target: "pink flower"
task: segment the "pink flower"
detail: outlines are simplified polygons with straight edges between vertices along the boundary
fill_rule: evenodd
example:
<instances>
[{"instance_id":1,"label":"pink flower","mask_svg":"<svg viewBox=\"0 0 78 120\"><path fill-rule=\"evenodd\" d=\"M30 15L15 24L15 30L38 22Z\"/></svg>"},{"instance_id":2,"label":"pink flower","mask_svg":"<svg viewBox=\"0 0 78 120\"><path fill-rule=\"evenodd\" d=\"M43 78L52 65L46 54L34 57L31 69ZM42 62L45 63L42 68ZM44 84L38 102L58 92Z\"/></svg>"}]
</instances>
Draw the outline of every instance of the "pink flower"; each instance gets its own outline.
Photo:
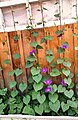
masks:
<instances>
[{"instance_id":1,"label":"pink flower","mask_svg":"<svg viewBox=\"0 0 78 120\"><path fill-rule=\"evenodd\" d=\"M45 73L49 70L46 68L42 68L41 72L44 73Z\"/></svg>"},{"instance_id":2,"label":"pink flower","mask_svg":"<svg viewBox=\"0 0 78 120\"><path fill-rule=\"evenodd\" d=\"M45 90L46 93L50 92L52 89L51 85L50 87L49 85Z\"/></svg>"},{"instance_id":3,"label":"pink flower","mask_svg":"<svg viewBox=\"0 0 78 120\"><path fill-rule=\"evenodd\" d=\"M45 81L46 86L47 85L50 85L52 82L53 81L49 79Z\"/></svg>"}]
</instances>

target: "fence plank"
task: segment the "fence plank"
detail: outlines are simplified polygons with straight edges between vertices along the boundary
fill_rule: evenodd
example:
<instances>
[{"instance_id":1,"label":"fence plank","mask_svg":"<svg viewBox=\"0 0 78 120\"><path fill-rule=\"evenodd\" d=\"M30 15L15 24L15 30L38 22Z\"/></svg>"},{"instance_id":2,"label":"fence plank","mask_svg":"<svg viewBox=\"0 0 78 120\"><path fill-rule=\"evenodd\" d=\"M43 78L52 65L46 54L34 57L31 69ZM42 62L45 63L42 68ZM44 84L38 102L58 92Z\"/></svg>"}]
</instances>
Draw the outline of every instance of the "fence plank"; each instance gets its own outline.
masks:
<instances>
[{"instance_id":1,"label":"fence plank","mask_svg":"<svg viewBox=\"0 0 78 120\"><path fill-rule=\"evenodd\" d=\"M11 57L10 50L9 40L8 37L8 33L3 33L5 34L1 33L0 32L1 45L1 49L0 47L1 53L1 65L3 69L3 73L6 87L9 89L9 82L12 80L14 80L14 77L13 76L9 76L8 73L8 72L13 70ZM10 64L5 64L4 62L5 60L9 60L10 62Z\"/></svg>"},{"instance_id":2,"label":"fence plank","mask_svg":"<svg viewBox=\"0 0 78 120\"><path fill-rule=\"evenodd\" d=\"M75 68L75 73L74 71L75 77L75 83L78 83L78 77L76 75L78 72L78 51L77 50L74 50L74 60ZM78 46L78 38L74 37L74 42L73 43L74 49L75 49L76 46ZM74 26L74 33L78 34L78 23L75 23Z\"/></svg>"}]
</instances>

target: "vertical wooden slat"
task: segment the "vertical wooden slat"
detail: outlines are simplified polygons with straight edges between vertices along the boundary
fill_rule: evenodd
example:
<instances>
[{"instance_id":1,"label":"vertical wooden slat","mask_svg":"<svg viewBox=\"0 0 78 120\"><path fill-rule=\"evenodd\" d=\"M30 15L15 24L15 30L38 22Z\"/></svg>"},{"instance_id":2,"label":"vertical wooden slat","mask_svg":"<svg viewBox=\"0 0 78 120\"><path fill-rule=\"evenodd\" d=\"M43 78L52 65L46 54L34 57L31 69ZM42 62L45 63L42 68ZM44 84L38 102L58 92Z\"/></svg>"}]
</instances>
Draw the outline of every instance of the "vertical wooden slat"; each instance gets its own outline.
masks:
<instances>
[{"instance_id":1,"label":"vertical wooden slat","mask_svg":"<svg viewBox=\"0 0 78 120\"><path fill-rule=\"evenodd\" d=\"M27 83L27 76L25 66L25 59L24 52L23 45L22 32L20 31L18 31L17 34L19 37L18 43L19 45L19 52L21 56L20 61L21 61L21 65L23 70L22 81L26 83Z\"/></svg>"},{"instance_id":2,"label":"vertical wooden slat","mask_svg":"<svg viewBox=\"0 0 78 120\"><path fill-rule=\"evenodd\" d=\"M74 60L75 68L75 83L78 83L78 77L76 75L78 72L78 50L74 50ZM78 34L78 26L76 22L74 25L74 33ZM74 49L75 49L76 46L78 46L78 40L75 36L74 38Z\"/></svg>"},{"instance_id":3,"label":"vertical wooden slat","mask_svg":"<svg viewBox=\"0 0 78 120\"><path fill-rule=\"evenodd\" d=\"M9 40L8 37L8 33L3 33L5 34L1 33L0 32L1 45L1 49L0 47L1 53L1 65L3 69L3 73L5 81L5 84L8 89L9 89L9 82L12 80L14 80L14 76L10 76L9 77L8 72L13 70L11 57L10 50ZM8 59L10 60L10 64L6 64L5 65L4 60Z\"/></svg>"}]
</instances>

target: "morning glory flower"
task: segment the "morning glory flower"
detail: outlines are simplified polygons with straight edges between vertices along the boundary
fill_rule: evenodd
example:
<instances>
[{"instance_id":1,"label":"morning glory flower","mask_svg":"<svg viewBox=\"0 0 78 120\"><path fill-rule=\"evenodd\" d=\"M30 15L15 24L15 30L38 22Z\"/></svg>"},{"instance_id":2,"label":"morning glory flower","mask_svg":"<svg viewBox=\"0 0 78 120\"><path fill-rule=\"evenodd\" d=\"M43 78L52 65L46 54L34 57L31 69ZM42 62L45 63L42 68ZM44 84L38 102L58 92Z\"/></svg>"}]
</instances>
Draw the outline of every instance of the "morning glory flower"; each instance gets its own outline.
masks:
<instances>
[{"instance_id":1,"label":"morning glory flower","mask_svg":"<svg viewBox=\"0 0 78 120\"><path fill-rule=\"evenodd\" d=\"M41 71L43 73L45 73L49 70L46 68L42 68Z\"/></svg>"},{"instance_id":2,"label":"morning glory flower","mask_svg":"<svg viewBox=\"0 0 78 120\"><path fill-rule=\"evenodd\" d=\"M50 85L52 82L53 81L49 79L45 81L46 86L47 85Z\"/></svg>"},{"instance_id":3,"label":"morning glory flower","mask_svg":"<svg viewBox=\"0 0 78 120\"><path fill-rule=\"evenodd\" d=\"M63 79L61 82L61 83L63 86L67 86L67 85Z\"/></svg>"},{"instance_id":4,"label":"morning glory flower","mask_svg":"<svg viewBox=\"0 0 78 120\"><path fill-rule=\"evenodd\" d=\"M52 89L51 85L50 87L49 85L45 90L46 93L50 92Z\"/></svg>"},{"instance_id":5,"label":"morning glory flower","mask_svg":"<svg viewBox=\"0 0 78 120\"><path fill-rule=\"evenodd\" d=\"M64 49L68 48L68 45L66 44L64 44L60 47Z\"/></svg>"},{"instance_id":6,"label":"morning glory flower","mask_svg":"<svg viewBox=\"0 0 78 120\"><path fill-rule=\"evenodd\" d=\"M30 55L31 55L36 52L36 50L32 50L31 52L30 50Z\"/></svg>"}]
</instances>

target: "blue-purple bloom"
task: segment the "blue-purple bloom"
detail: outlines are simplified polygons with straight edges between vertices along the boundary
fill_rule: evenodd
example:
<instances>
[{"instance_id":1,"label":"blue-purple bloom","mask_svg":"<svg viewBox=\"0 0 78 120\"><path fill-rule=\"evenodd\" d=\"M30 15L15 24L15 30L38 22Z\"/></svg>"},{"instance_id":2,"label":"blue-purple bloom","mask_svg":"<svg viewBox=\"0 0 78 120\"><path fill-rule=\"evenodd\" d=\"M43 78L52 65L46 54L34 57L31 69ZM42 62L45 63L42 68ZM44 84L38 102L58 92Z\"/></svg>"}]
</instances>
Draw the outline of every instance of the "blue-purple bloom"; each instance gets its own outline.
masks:
<instances>
[{"instance_id":1,"label":"blue-purple bloom","mask_svg":"<svg viewBox=\"0 0 78 120\"><path fill-rule=\"evenodd\" d=\"M41 71L43 73L45 73L49 70L46 68L42 68Z\"/></svg>"},{"instance_id":2,"label":"blue-purple bloom","mask_svg":"<svg viewBox=\"0 0 78 120\"><path fill-rule=\"evenodd\" d=\"M48 85L52 84L52 80L49 79L45 81L45 84Z\"/></svg>"},{"instance_id":3,"label":"blue-purple bloom","mask_svg":"<svg viewBox=\"0 0 78 120\"><path fill-rule=\"evenodd\" d=\"M50 92L52 89L51 85L50 87L49 85L45 90L46 93Z\"/></svg>"},{"instance_id":4,"label":"blue-purple bloom","mask_svg":"<svg viewBox=\"0 0 78 120\"><path fill-rule=\"evenodd\" d=\"M32 50L31 52L30 50L30 55L31 55L36 52L36 50Z\"/></svg>"},{"instance_id":5,"label":"blue-purple bloom","mask_svg":"<svg viewBox=\"0 0 78 120\"><path fill-rule=\"evenodd\" d=\"M66 44L64 44L60 47L64 49L68 48L68 45Z\"/></svg>"},{"instance_id":6,"label":"blue-purple bloom","mask_svg":"<svg viewBox=\"0 0 78 120\"><path fill-rule=\"evenodd\" d=\"M63 86L67 86L67 85L63 79L61 82L61 83Z\"/></svg>"}]
</instances>

